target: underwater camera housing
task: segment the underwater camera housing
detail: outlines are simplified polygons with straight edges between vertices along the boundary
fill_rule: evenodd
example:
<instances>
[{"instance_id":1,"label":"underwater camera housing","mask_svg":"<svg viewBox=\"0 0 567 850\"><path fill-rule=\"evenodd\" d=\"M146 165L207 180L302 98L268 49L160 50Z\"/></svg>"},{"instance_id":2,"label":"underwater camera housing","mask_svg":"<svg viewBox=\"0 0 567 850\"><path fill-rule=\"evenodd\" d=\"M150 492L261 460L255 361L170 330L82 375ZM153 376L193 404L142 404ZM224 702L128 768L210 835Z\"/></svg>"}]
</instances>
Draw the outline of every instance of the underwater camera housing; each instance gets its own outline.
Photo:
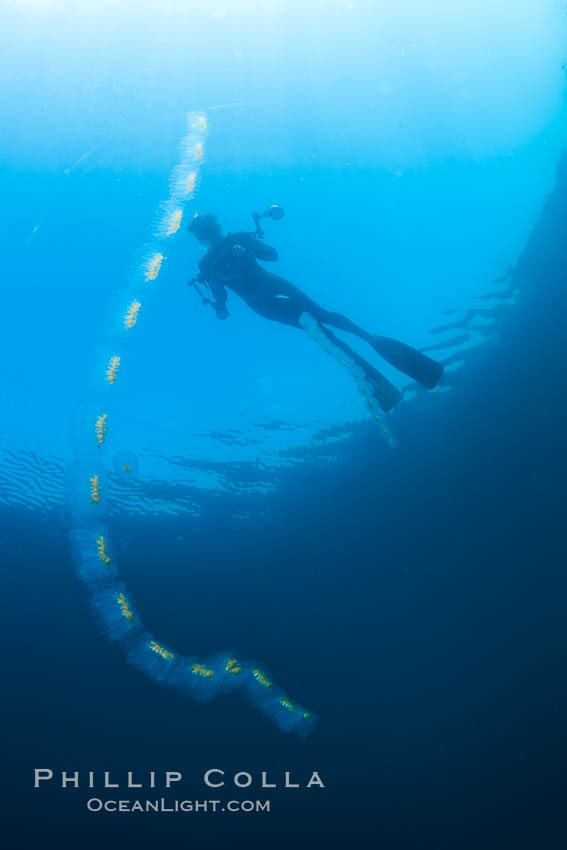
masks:
<instances>
[{"instance_id":1,"label":"underwater camera housing","mask_svg":"<svg viewBox=\"0 0 567 850\"><path fill-rule=\"evenodd\" d=\"M284 216L284 211L282 207L276 204L271 204L263 213L253 212L252 216L256 226L256 236L259 238L264 238L265 233L260 226L260 219L263 218L268 217L275 221L281 220Z\"/></svg>"}]
</instances>

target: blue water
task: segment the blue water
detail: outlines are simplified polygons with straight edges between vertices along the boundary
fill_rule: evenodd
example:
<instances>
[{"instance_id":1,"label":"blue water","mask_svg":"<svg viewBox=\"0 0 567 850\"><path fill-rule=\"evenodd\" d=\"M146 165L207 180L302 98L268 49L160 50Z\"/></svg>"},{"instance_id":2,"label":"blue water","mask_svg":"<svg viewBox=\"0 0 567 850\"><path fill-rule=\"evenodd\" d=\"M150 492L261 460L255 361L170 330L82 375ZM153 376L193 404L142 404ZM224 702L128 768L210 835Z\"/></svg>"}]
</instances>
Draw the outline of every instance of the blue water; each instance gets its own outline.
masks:
<instances>
[{"instance_id":1,"label":"blue water","mask_svg":"<svg viewBox=\"0 0 567 850\"><path fill-rule=\"evenodd\" d=\"M566 413L563 393L567 167L558 168L566 138L565 75L567 19L561 4L499 1L482 10L472 3L365 2L257 3L71 3L54 1L6 4L0 41L4 120L1 147L3 262L0 507L7 756L5 763L8 847L36 847L45 837L58 846L256 846L425 848L562 847L566 835L562 817L565 549L561 511ZM235 694L202 704L151 683L100 633L74 569L69 543L69 465L105 340L154 228L189 112L207 115L208 134L198 193L185 212L216 212L226 230L252 229L251 211L275 202L285 207L284 220L266 223L266 241L280 252L276 270L320 302L368 328L426 348L450 367L439 390L426 394L385 368L406 396L388 420L400 447L387 449L347 374L300 331L265 321L229 294L230 320L221 324L185 283L195 272L201 249L181 228L139 317L112 418L112 445L135 452L140 468L134 479L111 478L108 517L121 574L149 628L178 651L204 658L226 647L263 663L288 693L319 715L318 727L304 740L285 734ZM207 799L200 777L206 768L323 776L325 790L271 791L271 814L116 816L86 812L87 790L32 789L35 767L72 771L181 770L187 778L183 797ZM379 365L369 349L354 342L355 349Z\"/></svg>"}]
</instances>

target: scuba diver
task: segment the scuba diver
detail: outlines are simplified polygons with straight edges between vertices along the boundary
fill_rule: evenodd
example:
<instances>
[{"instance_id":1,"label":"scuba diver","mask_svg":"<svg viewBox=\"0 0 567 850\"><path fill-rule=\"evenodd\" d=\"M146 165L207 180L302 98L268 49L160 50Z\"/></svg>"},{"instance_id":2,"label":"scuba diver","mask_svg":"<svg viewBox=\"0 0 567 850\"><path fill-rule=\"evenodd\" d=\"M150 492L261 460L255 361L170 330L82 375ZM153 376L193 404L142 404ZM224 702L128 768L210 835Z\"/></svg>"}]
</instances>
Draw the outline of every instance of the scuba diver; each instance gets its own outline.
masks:
<instances>
[{"instance_id":1,"label":"scuba diver","mask_svg":"<svg viewBox=\"0 0 567 850\"><path fill-rule=\"evenodd\" d=\"M443 366L416 349L392 339L367 332L342 314L326 310L288 281L264 269L257 261L277 261L278 252L262 241L264 234L258 221L265 216L279 221L285 212L277 205L271 205L263 214L253 213L256 229L254 233L240 232L223 235L215 215L197 213L188 227L189 232L208 250L199 263L199 275L187 283L194 286L204 303L213 307L219 320L228 319L227 298L227 287L242 298L253 311L266 318L301 329L300 318L303 313L310 314L330 341L351 357L363 369L383 411L390 411L401 399L401 393L388 379L335 335L327 326L354 334L366 342L387 362L417 382L430 389L436 386L443 372ZM203 285L207 287L210 298L200 289Z\"/></svg>"}]
</instances>

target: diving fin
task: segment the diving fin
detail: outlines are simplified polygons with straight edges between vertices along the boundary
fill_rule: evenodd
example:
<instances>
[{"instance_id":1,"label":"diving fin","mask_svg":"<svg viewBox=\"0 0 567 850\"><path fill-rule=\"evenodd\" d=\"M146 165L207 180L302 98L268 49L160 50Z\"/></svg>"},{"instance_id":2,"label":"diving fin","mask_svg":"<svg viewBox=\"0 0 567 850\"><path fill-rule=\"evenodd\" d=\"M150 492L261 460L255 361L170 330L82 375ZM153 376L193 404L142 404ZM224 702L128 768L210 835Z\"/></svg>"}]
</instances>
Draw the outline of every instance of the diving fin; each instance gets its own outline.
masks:
<instances>
[{"instance_id":1,"label":"diving fin","mask_svg":"<svg viewBox=\"0 0 567 850\"><path fill-rule=\"evenodd\" d=\"M373 339L372 345L380 356L395 368L429 389L433 389L439 381L444 370L441 364L414 348L396 340L375 335Z\"/></svg>"},{"instance_id":2,"label":"diving fin","mask_svg":"<svg viewBox=\"0 0 567 850\"><path fill-rule=\"evenodd\" d=\"M379 371L366 362L364 365L366 378L371 384L376 398L381 408L384 412L388 412L398 404L401 400L402 396L399 390L384 376Z\"/></svg>"},{"instance_id":3,"label":"diving fin","mask_svg":"<svg viewBox=\"0 0 567 850\"><path fill-rule=\"evenodd\" d=\"M329 340L357 364L361 367L367 380L371 383L375 397L384 412L388 412L401 401L402 396L399 390L384 376L373 366L365 360L348 346L345 342L339 339L329 328L319 324L319 328Z\"/></svg>"}]
</instances>

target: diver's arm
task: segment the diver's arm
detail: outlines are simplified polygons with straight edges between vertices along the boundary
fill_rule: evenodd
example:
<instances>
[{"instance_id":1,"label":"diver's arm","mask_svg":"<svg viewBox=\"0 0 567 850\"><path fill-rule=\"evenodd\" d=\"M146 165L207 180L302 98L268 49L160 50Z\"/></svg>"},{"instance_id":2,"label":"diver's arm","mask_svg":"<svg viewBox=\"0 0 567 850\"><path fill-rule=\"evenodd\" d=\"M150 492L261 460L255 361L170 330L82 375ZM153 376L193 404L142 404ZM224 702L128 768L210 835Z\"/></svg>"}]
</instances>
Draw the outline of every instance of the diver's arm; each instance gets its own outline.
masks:
<instances>
[{"instance_id":1,"label":"diver's arm","mask_svg":"<svg viewBox=\"0 0 567 850\"><path fill-rule=\"evenodd\" d=\"M254 253L256 258L265 261L275 261L279 259L279 257L276 249L264 243L257 239L255 239L254 246Z\"/></svg>"},{"instance_id":2,"label":"diver's arm","mask_svg":"<svg viewBox=\"0 0 567 850\"><path fill-rule=\"evenodd\" d=\"M229 314L226 304L227 300L227 292L225 287L221 284L217 282L210 283L210 289L214 299L212 305L215 310L218 319L224 320L228 318Z\"/></svg>"},{"instance_id":3,"label":"diver's arm","mask_svg":"<svg viewBox=\"0 0 567 850\"><path fill-rule=\"evenodd\" d=\"M266 244L259 239L256 234L240 232L233 234L229 234L233 247L233 255L237 255L234 249L239 250L251 257L265 261L275 261L279 259L276 249Z\"/></svg>"}]
</instances>

